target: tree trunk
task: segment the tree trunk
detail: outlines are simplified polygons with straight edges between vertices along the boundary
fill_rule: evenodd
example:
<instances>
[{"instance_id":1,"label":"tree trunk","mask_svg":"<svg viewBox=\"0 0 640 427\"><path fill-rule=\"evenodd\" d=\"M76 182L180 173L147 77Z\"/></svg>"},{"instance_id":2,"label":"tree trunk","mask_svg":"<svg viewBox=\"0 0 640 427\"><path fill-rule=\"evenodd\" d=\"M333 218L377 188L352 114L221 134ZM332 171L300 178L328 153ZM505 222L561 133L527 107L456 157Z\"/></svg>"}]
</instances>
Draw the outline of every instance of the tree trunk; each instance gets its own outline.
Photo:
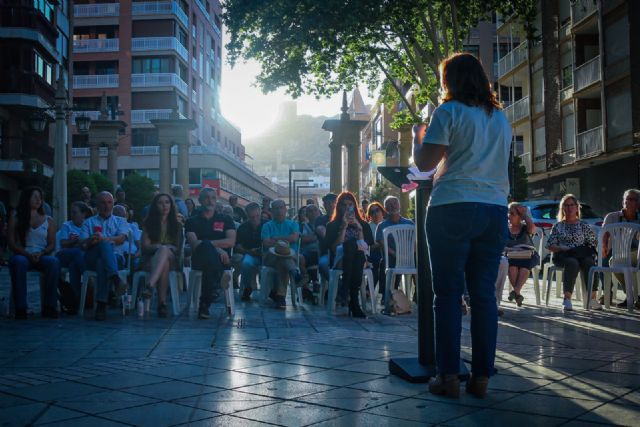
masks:
<instances>
[{"instance_id":1,"label":"tree trunk","mask_svg":"<svg viewBox=\"0 0 640 427\"><path fill-rule=\"evenodd\" d=\"M559 37L559 13L557 1L544 1L540 1L542 17L541 21L542 43L544 94L544 114L546 158L547 169L553 169L561 166L559 154L562 150L561 142L562 132L562 126L560 110L560 60Z\"/></svg>"}]
</instances>

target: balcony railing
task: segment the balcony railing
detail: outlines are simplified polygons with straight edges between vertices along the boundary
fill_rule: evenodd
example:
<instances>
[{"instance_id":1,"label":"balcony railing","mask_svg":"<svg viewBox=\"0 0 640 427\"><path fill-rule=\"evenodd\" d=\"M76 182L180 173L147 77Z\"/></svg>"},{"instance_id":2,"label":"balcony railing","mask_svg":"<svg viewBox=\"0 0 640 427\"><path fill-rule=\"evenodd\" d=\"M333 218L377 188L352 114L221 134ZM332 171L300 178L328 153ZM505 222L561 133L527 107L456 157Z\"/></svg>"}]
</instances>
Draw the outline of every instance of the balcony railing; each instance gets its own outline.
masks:
<instances>
[{"instance_id":1,"label":"balcony railing","mask_svg":"<svg viewBox=\"0 0 640 427\"><path fill-rule=\"evenodd\" d=\"M92 110L94 111L73 111L72 116L72 122L75 126L75 121L77 117L84 116L88 117L92 120L98 120L100 116L100 111L98 111Z\"/></svg>"},{"instance_id":2,"label":"balcony railing","mask_svg":"<svg viewBox=\"0 0 640 427\"><path fill-rule=\"evenodd\" d=\"M569 100L573 95L573 84L562 89L560 94L560 98L561 102L563 102Z\"/></svg>"},{"instance_id":3,"label":"balcony railing","mask_svg":"<svg viewBox=\"0 0 640 427\"><path fill-rule=\"evenodd\" d=\"M597 4L596 0L576 0L572 2L571 9L572 23L574 27L581 21L592 15L593 13L597 11Z\"/></svg>"},{"instance_id":4,"label":"balcony railing","mask_svg":"<svg viewBox=\"0 0 640 427\"><path fill-rule=\"evenodd\" d=\"M72 148L72 154L71 152L72 157L89 157L90 155L90 148L88 147L75 147L77 148ZM107 147L100 147L99 150L99 156L102 157L106 157L108 153L108 151Z\"/></svg>"},{"instance_id":5,"label":"balcony railing","mask_svg":"<svg viewBox=\"0 0 640 427\"><path fill-rule=\"evenodd\" d=\"M576 159L578 160L595 156L603 152L603 130L602 126L598 126L581 133L576 136Z\"/></svg>"},{"instance_id":6,"label":"balcony railing","mask_svg":"<svg viewBox=\"0 0 640 427\"><path fill-rule=\"evenodd\" d=\"M138 52L141 51L174 50L182 57L184 61L188 61L188 50L181 44L177 38L173 37L144 37L142 38L132 38L132 51Z\"/></svg>"},{"instance_id":7,"label":"balcony railing","mask_svg":"<svg viewBox=\"0 0 640 427\"><path fill-rule=\"evenodd\" d=\"M574 92L577 92L601 80L600 56L596 56L573 70Z\"/></svg>"},{"instance_id":8,"label":"balcony railing","mask_svg":"<svg viewBox=\"0 0 640 427\"><path fill-rule=\"evenodd\" d=\"M194 71L197 71L198 69L198 62L197 58L193 57L191 60L191 64Z\"/></svg>"},{"instance_id":9,"label":"balcony railing","mask_svg":"<svg viewBox=\"0 0 640 427\"><path fill-rule=\"evenodd\" d=\"M513 123L523 119L529 116L530 112L529 100L529 96L528 96L514 102L506 107L504 111L509 121Z\"/></svg>"},{"instance_id":10,"label":"balcony railing","mask_svg":"<svg viewBox=\"0 0 640 427\"><path fill-rule=\"evenodd\" d=\"M170 14L175 14L185 27L189 28L188 18L184 11L180 7L176 1L159 1L157 2L132 2L132 15L136 16L145 15Z\"/></svg>"},{"instance_id":11,"label":"balcony railing","mask_svg":"<svg viewBox=\"0 0 640 427\"><path fill-rule=\"evenodd\" d=\"M501 77L507 73L515 68L526 60L528 56L528 41L524 41L509 53L499 60L498 65L498 77Z\"/></svg>"},{"instance_id":12,"label":"balcony railing","mask_svg":"<svg viewBox=\"0 0 640 427\"><path fill-rule=\"evenodd\" d=\"M73 89L101 88L114 88L119 86L119 74L110 74L108 75L73 75Z\"/></svg>"},{"instance_id":13,"label":"balcony railing","mask_svg":"<svg viewBox=\"0 0 640 427\"><path fill-rule=\"evenodd\" d=\"M159 146L132 146L130 150L130 154L133 156L138 155L158 155L160 150L159 151Z\"/></svg>"},{"instance_id":14,"label":"balcony railing","mask_svg":"<svg viewBox=\"0 0 640 427\"><path fill-rule=\"evenodd\" d=\"M73 40L73 52L76 53L107 52L115 52L119 51L119 38L113 38L111 39L89 39Z\"/></svg>"},{"instance_id":15,"label":"balcony railing","mask_svg":"<svg viewBox=\"0 0 640 427\"><path fill-rule=\"evenodd\" d=\"M531 157L531 152L527 152L520 155L521 163L524 167L526 171L527 174L531 174L532 170Z\"/></svg>"},{"instance_id":16,"label":"balcony railing","mask_svg":"<svg viewBox=\"0 0 640 427\"><path fill-rule=\"evenodd\" d=\"M119 16L120 8L120 3L94 3L92 4L78 4L74 5L73 16L76 18L92 17L96 17Z\"/></svg>"},{"instance_id":17,"label":"balcony railing","mask_svg":"<svg viewBox=\"0 0 640 427\"><path fill-rule=\"evenodd\" d=\"M192 102L197 104L197 95L196 91L192 89L192 91L191 98Z\"/></svg>"},{"instance_id":18,"label":"balcony railing","mask_svg":"<svg viewBox=\"0 0 640 427\"><path fill-rule=\"evenodd\" d=\"M162 119L168 119L171 117L172 109L146 109L144 110L131 110L131 122L135 124L144 123L150 123L151 120ZM185 118L180 112L180 118Z\"/></svg>"},{"instance_id":19,"label":"balcony railing","mask_svg":"<svg viewBox=\"0 0 640 427\"><path fill-rule=\"evenodd\" d=\"M173 86L182 92L186 97L188 88L187 83L182 80L176 73L151 73L147 74L131 74L132 82L132 87L156 87Z\"/></svg>"},{"instance_id":20,"label":"balcony railing","mask_svg":"<svg viewBox=\"0 0 640 427\"><path fill-rule=\"evenodd\" d=\"M222 36L220 30L216 24L211 18L207 10L200 0L195 1L201 11L207 19L214 29L214 30L218 36Z\"/></svg>"}]
</instances>

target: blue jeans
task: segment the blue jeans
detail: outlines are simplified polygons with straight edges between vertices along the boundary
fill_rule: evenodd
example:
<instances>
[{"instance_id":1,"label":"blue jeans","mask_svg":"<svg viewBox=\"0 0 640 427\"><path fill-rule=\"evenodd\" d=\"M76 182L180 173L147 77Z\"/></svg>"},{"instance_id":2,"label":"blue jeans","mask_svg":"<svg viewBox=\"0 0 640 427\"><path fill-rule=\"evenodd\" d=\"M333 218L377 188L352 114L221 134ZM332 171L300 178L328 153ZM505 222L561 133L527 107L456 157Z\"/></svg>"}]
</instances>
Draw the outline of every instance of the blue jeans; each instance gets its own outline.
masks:
<instances>
[{"instance_id":1,"label":"blue jeans","mask_svg":"<svg viewBox=\"0 0 640 427\"><path fill-rule=\"evenodd\" d=\"M114 253L114 245L108 242L100 242L87 250L85 257L86 267L90 270L96 271L97 275L96 301L106 303L108 300L110 285L117 276L118 270L118 266L125 262L122 257Z\"/></svg>"},{"instance_id":2,"label":"blue jeans","mask_svg":"<svg viewBox=\"0 0 640 427\"><path fill-rule=\"evenodd\" d=\"M318 263L318 270L322 278L327 281L329 280L329 272L330 268L329 266L330 262L330 258L328 253L323 255L322 254L319 258Z\"/></svg>"},{"instance_id":3,"label":"blue jeans","mask_svg":"<svg viewBox=\"0 0 640 427\"><path fill-rule=\"evenodd\" d=\"M14 300L16 309L27 309L27 272L30 270L37 270L43 274L44 294L43 302L45 306L53 308L57 307L57 288L60 272L60 265L58 259L52 256L41 256L38 262L33 264L24 255L13 255L9 261L9 266Z\"/></svg>"},{"instance_id":4,"label":"blue jeans","mask_svg":"<svg viewBox=\"0 0 640 427\"><path fill-rule=\"evenodd\" d=\"M497 309L495 297L495 283L501 256L507 236L507 206L480 203L458 203L428 208L426 226L434 295L436 361L439 374L455 374L459 372L461 326L461 299L466 285L469 293L472 310L471 323L472 349L472 374L479 376L491 376L494 372L494 368L497 334Z\"/></svg>"},{"instance_id":5,"label":"blue jeans","mask_svg":"<svg viewBox=\"0 0 640 427\"><path fill-rule=\"evenodd\" d=\"M255 257L249 254L245 254L241 262L240 272L241 278L241 285L240 285L242 289L250 289L256 284L255 278L259 272L262 262L261 257Z\"/></svg>"},{"instance_id":6,"label":"blue jeans","mask_svg":"<svg viewBox=\"0 0 640 427\"><path fill-rule=\"evenodd\" d=\"M200 302L200 307L208 308L214 300L214 294L215 290L220 288L220 281L225 268L215 246L209 240L203 240L197 247L193 253L192 257L193 269L202 271L201 293Z\"/></svg>"},{"instance_id":7,"label":"blue jeans","mask_svg":"<svg viewBox=\"0 0 640 427\"><path fill-rule=\"evenodd\" d=\"M81 278L82 274L85 270L85 251L78 247L63 249L56 254L62 268L69 268L70 283L77 296L80 296L81 282Z\"/></svg>"}]
</instances>

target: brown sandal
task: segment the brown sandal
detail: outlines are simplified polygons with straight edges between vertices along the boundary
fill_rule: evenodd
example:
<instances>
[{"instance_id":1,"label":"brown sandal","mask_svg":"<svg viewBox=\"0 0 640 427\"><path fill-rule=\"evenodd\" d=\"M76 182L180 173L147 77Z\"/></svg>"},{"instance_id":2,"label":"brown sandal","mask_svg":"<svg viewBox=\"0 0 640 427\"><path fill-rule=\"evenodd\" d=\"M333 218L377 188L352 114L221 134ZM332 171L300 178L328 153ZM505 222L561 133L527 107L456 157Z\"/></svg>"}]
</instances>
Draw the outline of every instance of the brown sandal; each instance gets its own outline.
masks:
<instances>
[{"instance_id":1,"label":"brown sandal","mask_svg":"<svg viewBox=\"0 0 640 427\"><path fill-rule=\"evenodd\" d=\"M451 374L441 375L439 374L429 382L429 386L428 387L431 394L443 396L453 398L459 398L460 390L460 381L457 374Z\"/></svg>"},{"instance_id":2,"label":"brown sandal","mask_svg":"<svg viewBox=\"0 0 640 427\"><path fill-rule=\"evenodd\" d=\"M482 399L486 397L487 393L488 384L489 378L485 376L474 376L472 374L466 384L466 388L465 389L467 393Z\"/></svg>"}]
</instances>

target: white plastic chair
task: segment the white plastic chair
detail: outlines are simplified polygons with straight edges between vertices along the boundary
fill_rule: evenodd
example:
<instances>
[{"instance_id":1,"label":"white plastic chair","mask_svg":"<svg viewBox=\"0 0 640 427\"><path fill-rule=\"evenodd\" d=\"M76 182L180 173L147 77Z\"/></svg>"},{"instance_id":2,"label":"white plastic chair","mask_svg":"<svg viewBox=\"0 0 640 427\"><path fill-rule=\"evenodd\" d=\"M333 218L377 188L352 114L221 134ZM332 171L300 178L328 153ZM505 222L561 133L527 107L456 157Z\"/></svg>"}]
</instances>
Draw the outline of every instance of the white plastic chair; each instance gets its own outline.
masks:
<instances>
[{"instance_id":1,"label":"white plastic chair","mask_svg":"<svg viewBox=\"0 0 640 427\"><path fill-rule=\"evenodd\" d=\"M546 237L542 228L538 226L532 239L535 247L537 247L540 260L539 264L531 269L531 274L533 279L534 285L534 292L536 300L536 305L541 305L541 296L540 287L539 274L544 265L544 259L543 252L546 257L546 248L544 248L546 241Z\"/></svg>"},{"instance_id":2,"label":"white plastic chair","mask_svg":"<svg viewBox=\"0 0 640 427\"><path fill-rule=\"evenodd\" d=\"M96 286L97 272L90 270L85 270L82 276L81 293L80 300L79 315L83 316L86 299L88 285L90 281L94 287ZM127 264L126 269L120 270L118 271L118 275L122 281L127 282L131 269L131 255L127 259ZM130 249L133 236L131 230L129 230L127 238L127 242L122 244L129 244L129 249ZM94 309L98 300L94 296ZM90 279L94 280L92 281Z\"/></svg>"},{"instance_id":3,"label":"white plastic chair","mask_svg":"<svg viewBox=\"0 0 640 427\"><path fill-rule=\"evenodd\" d=\"M410 224L389 226L383 230L383 235L385 266L386 277L385 290L385 310L390 311L391 293L392 284L395 282L395 275L402 275L404 279L404 290L406 295L410 298L409 288L411 283L410 276L417 277L417 272L415 254L416 243L415 226ZM389 246L389 237L393 237L395 243L396 261L395 267L390 267L388 254Z\"/></svg>"},{"instance_id":4,"label":"white plastic chair","mask_svg":"<svg viewBox=\"0 0 640 427\"><path fill-rule=\"evenodd\" d=\"M202 271L191 269L189 273L188 286L187 307L198 307L201 292L202 278ZM232 268L224 270L223 275L229 275L229 286L223 291L228 314L232 317L235 313L235 300L233 284L232 282L234 269Z\"/></svg>"},{"instance_id":5,"label":"white plastic chair","mask_svg":"<svg viewBox=\"0 0 640 427\"><path fill-rule=\"evenodd\" d=\"M594 275L598 273L604 273L604 292L605 308L610 308L610 302L612 279L612 273L616 272L624 274L625 284L627 296L627 307L628 311L632 312L634 308L634 303L637 293L636 289L637 285L636 276L639 271L638 268L633 266L631 252L634 238L640 234L640 225L631 223L616 223L604 226L598 236L598 248L603 248L604 234L609 233L609 240L611 248L611 256L608 267L603 265L603 255L600 249L598 256L598 265L591 268L589 272L588 283L588 288L589 294L592 292ZM589 309L588 303L585 308Z\"/></svg>"},{"instance_id":6,"label":"white plastic chair","mask_svg":"<svg viewBox=\"0 0 640 427\"><path fill-rule=\"evenodd\" d=\"M550 259L548 263L544 263L544 259L551 252L545 247L548 239L544 232L540 242L540 249L539 253L541 261L542 272L543 272L542 278L543 292L546 294L545 303L548 307L549 303L551 285L554 278L556 282L556 298L562 298L563 294L562 289L562 281L564 270L562 267L556 267ZM579 273L576 279L575 291L572 295L574 299L580 301L582 299L583 288L586 293L586 278L582 277L582 273ZM534 288L535 286L535 280L539 272L538 270L534 276ZM591 298L584 298L588 300Z\"/></svg>"},{"instance_id":7,"label":"white plastic chair","mask_svg":"<svg viewBox=\"0 0 640 427\"><path fill-rule=\"evenodd\" d=\"M263 264L260 269L260 289L262 302L265 303L269 297L271 289L271 281L270 277L277 274L276 268L265 266L263 261ZM294 272L289 272L289 287L290 289L292 306L296 308L297 304L296 299L301 305L303 302L302 287L297 286ZM298 250L296 253L296 265L299 273L300 269L300 247L301 239L298 239Z\"/></svg>"},{"instance_id":8,"label":"white plastic chair","mask_svg":"<svg viewBox=\"0 0 640 427\"><path fill-rule=\"evenodd\" d=\"M366 291L368 286L370 296L371 310L371 314L376 314L376 296L374 287L373 272L371 268L363 268L363 276L360 288L360 297L364 308L366 309ZM332 314L335 312L336 300L339 280L343 273L343 270L339 269L330 269L329 274L327 310L327 314ZM324 290L321 286L321 294L323 299L324 294ZM320 300L322 304L324 301Z\"/></svg>"}]
</instances>

